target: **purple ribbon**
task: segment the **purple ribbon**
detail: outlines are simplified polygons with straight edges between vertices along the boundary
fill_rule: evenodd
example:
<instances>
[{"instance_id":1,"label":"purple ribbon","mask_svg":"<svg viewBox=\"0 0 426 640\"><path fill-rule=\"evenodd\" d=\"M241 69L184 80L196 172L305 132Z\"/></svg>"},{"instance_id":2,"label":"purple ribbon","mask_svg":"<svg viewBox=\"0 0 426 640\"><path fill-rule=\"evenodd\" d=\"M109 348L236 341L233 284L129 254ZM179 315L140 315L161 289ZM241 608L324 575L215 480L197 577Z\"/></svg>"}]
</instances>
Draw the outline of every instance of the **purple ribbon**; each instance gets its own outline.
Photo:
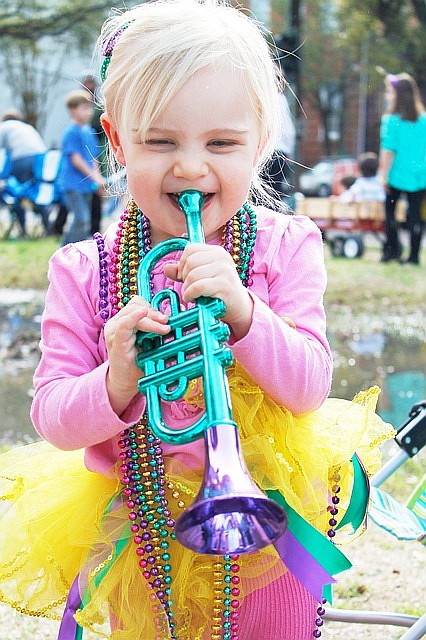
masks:
<instances>
[{"instance_id":1,"label":"purple ribbon","mask_svg":"<svg viewBox=\"0 0 426 640\"><path fill-rule=\"evenodd\" d=\"M81 597L78 584L79 578L78 574L72 585L68 595L58 635L58 640L75 640L78 626L74 616L81 604Z\"/></svg>"},{"instance_id":2,"label":"purple ribbon","mask_svg":"<svg viewBox=\"0 0 426 640\"><path fill-rule=\"evenodd\" d=\"M321 602L323 589L324 585L335 583L336 581L301 544L291 532L287 529L284 533L274 544L279 556L286 566L299 581L314 597L319 602Z\"/></svg>"}]
</instances>

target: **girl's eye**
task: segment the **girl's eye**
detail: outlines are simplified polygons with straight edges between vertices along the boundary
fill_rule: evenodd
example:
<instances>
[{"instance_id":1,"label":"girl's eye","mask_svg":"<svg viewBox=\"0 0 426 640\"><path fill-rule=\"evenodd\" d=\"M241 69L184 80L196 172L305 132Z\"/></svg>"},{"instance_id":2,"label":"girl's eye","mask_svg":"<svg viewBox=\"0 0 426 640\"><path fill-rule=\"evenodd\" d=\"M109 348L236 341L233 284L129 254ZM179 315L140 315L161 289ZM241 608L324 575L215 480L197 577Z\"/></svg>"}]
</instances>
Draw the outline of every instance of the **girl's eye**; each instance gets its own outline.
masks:
<instances>
[{"instance_id":1,"label":"girl's eye","mask_svg":"<svg viewBox=\"0 0 426 640\"><path fill-rule=\"evenodd\" d=\"M151 146L163 146L172 145L174 144L172 140L166 139L149 139L145 141L145 144Z\"/></svg>"},{"instance_id":2,"label":"girl's eye","mask_svg":"<svg viewBox=\"0 0 426 640\"><path fill-rule=\"evenodd\" d=\"M236 142L231 140L213 140L208 144L211 146L218 148L224 148L233 146L237 143Z\"/></svg>"}]
</instances>

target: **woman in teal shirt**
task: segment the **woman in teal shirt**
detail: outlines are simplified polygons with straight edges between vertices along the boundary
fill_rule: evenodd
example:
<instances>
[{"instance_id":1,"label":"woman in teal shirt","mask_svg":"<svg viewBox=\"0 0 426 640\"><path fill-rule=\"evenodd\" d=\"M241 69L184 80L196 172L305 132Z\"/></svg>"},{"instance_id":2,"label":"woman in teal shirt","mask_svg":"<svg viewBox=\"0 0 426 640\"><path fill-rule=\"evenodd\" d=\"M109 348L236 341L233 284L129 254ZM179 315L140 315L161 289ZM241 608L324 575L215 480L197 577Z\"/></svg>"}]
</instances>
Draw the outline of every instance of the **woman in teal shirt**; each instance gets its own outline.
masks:
<instances>
[{"instance_id":1,"label":"woman in teal shirt","mask_svg":"<svg viewBox=\"0 0 426 640\"><path fill-rule=\"evenodd\" d=\"M388 113L383 116L381 126L381 174L387 193L385 206L386 216L386 239L382 261L397 260L401 259L401 246L398 239L398 229L395 217L395 209L402 192L406 194L408 202L407 222L410 233L410 253L406 262L418 264L420 247L424 224L421 214L421 209L426 187L426 115L415 80L406 73L391 75L386 77L387 90L386 95L389 105Z\"/></svg>"}]
</instances>

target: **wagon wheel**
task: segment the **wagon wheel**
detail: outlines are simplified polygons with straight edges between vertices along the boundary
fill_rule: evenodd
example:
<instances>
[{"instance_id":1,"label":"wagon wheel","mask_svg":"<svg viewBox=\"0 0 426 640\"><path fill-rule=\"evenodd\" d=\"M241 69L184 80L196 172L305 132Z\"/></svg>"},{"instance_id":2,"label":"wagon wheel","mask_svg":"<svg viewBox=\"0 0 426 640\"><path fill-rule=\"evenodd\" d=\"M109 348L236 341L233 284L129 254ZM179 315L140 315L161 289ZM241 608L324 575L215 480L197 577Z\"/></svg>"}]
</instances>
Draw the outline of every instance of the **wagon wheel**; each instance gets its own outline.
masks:
<instances>
[{"instance_id":1,"label":"wagon wheel","mask_svg":"<svg viewBox=\"0 0 426 640\"><path fill-rule=\"evenodd\" d=\"M347 258L351 259L356 258L360 258L363 254L365 249L363 240L360 235L351 235L344 239L342 250L342 255Z\"/></svg>"}]
</instances>

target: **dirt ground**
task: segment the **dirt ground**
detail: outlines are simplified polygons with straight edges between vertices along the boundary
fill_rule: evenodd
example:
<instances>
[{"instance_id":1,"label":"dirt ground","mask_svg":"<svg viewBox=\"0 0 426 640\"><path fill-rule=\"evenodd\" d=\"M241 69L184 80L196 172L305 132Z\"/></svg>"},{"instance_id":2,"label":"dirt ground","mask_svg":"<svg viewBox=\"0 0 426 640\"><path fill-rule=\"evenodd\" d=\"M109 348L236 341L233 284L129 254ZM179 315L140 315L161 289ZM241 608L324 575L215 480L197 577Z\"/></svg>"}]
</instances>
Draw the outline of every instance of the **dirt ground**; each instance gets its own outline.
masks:
<instances>
[{"instance_id":1,"label":"dirt ground","mask_svg":"<svg viewBox=\"0 0 426 640\"><path fill-rule=\"evenodd\" d=\"M425 571L426 549L416 541L399 541L372 523L366 533L358 540L343 549L353 564L353 568L341 576L335 591L335 600L332 605L343 609L364 610L375 610L401 613L419 616L426 612L425 585ZM348 624L339 622L325 622L323 640L395 640L401 637L406 630L400 627L377 625Z\"/></svg>"}]
</instances>

